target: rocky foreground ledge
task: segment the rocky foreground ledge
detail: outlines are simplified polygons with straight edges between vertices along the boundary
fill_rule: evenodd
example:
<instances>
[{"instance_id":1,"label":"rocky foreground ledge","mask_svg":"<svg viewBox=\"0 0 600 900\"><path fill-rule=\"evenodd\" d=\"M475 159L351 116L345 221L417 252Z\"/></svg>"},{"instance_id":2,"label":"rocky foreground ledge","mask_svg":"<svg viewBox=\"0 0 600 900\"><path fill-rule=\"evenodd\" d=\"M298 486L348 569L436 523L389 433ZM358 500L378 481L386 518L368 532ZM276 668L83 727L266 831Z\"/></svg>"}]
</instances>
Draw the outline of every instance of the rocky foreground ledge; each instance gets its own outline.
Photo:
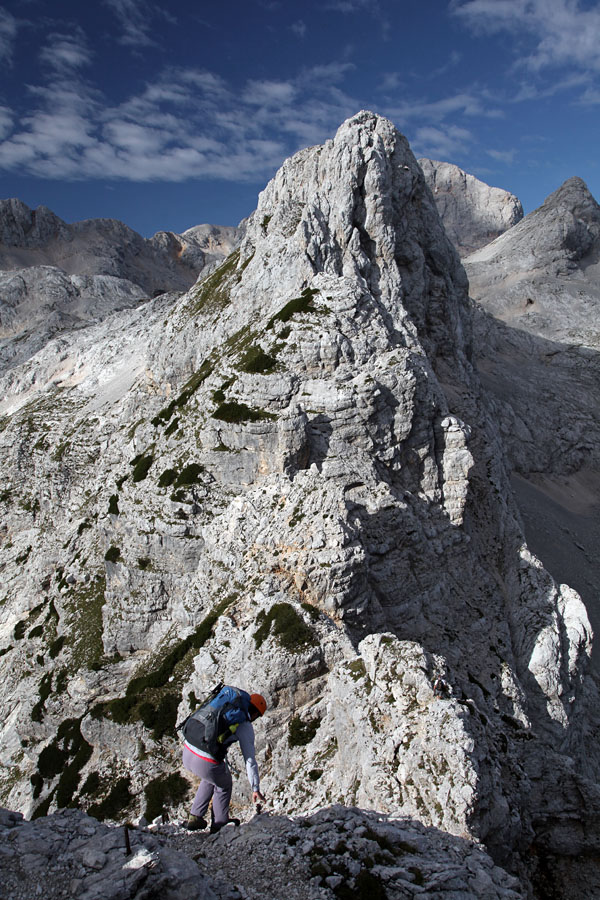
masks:
<instances>
[{"instance_id":1,"label":"rocky foreground ledge","mask_svg":"<svg viewBox=\"0 0 600 900\"><path fill-rule=\"evenodd\" d=\"M17 900L76 898L80 900L218 900L317 900L349 900L353 898L400 900L407 898L514 900L524 896L517 881L495 864L479 844L417 823L407 817L395 818L354 808L334 806L305 818L259 815L240 827L229 826L217 834L189 833L176 824L131 827L106 825L78 810L67 810L29 822L18 813L0 809L0 896Z\"/></svg>"}]
</instances>

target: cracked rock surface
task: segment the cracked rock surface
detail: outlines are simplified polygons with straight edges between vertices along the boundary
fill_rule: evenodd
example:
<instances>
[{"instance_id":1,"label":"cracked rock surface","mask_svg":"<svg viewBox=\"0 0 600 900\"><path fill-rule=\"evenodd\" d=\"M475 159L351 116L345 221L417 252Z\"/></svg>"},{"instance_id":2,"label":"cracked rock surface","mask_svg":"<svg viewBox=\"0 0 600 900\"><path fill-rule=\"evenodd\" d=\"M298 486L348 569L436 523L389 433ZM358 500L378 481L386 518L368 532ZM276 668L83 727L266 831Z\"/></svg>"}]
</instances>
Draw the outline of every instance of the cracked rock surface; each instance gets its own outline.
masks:
<instances>
[{"instance_id":1,"label":"cracked rock surface","mask_svg":"<svg viewBox=\"0 0 600 900\"><path fill-rule=\"evenodd\" d=\"M526 544L509 481L500 430L473 363L473 320L466 276L407 140L386 120L364 110L344 123L332 140L289 158L263 192L235 251L183 295L167 294L56 338L0 378L0 451L5 461L0 523L3 602L0 608L0 750L3 803L37 819L71 804L104 819L155 818L162 808L185 812L191 793L174 728L219 679L263 693L270 711L256 726L258 765L274 816L287 818L342 805L376 809L381 816L410 818L440 836L481 842L496 864L517 875L526 893L547 863L584 891L594 882L600 820L597 689L588 674L592 635L585 607L570 586L555 582ZM234 798L243 819L249 810L243 767L233 750ZM449 686L443 698L433 688L440 675Z\"/></svg>"}]
</instances>

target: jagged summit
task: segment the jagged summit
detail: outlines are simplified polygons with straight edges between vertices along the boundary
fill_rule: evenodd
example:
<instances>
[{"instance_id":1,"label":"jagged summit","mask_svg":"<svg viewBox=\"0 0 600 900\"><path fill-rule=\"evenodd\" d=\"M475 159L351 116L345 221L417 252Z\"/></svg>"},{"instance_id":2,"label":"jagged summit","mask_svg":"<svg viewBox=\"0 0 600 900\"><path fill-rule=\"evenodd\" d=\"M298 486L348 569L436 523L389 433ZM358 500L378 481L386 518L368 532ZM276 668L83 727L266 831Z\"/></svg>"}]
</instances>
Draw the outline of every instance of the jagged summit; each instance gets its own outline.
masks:
<instances>
[{"instance_id":1,"label":"jagged summit","mask_svg":"<svg viewBox=\"0 0 600 900\"><path fill-rule=\"evenodd\" d=\"M513 194L495 187L491 187L453 164L422 158L418 160L435 200L438 211L450 238L457 248L461 257L466 256L494 239L518 223L523 218L523 210L520 201Z\"/></svg>"},{"instance_id":2,"label":"jagged summit","mask_svg":"<svg viewBox=\"0 0 600 900\"><path fill-rule=\"evenodd\" d=\"M287 815L342 803L408 816L440 831L485 840L497 861L533 878L536 862L524 853L540 820L544 852L578 853L581 818L588 840L597 841L597 794L585 806L580 798L598 767L597 752L578 728L581 711L596 704L595 688L584 678L592 640L584 607L569 586L555 584L524 544L496 427L471 362L471 313L465 275L409 144L389 121L365 111L345 121L331 140L289 158L262 192L238 249L186 294L149 301L143 312L126 310L65 339L59 337L0 382L4 416L0 439L5 485L0 508L7 541L0 637L0 704L11 713L0 724L0 749L16 777L3 783L8 803L36 816L73 802L123 819L138 811L150 783L168 806L182 807L181 783L171 778L179 762L173 727L216 680L255 687L268 698L270 713L258 730L258 760L273 810ZM443 697L433 689L439 675L447 682ZM577 812L572 821L561 816L565 805Z\"/></svg>"},{"instance_id":3,"label":"jagged summit","mask_svg":"<svg viewBox=\"0 0 600 900\"><path fill-rule=\"evenodd\" d=\"M590 346L598 345L598 331L590 327L590 304L600 309L600 207L582 179L573 176L547 198L542 205L524 218L519 224L487 246L467 257L464 262L469 278L472 297L484 303L486 309L503 320L550 339L576 339Z\"/></svg>"},{"instance_id":4,"label":"jagged summit","mask_svg":"<svg viewBox=\"0 0 600 900\"><path fill-rule=\"evenodd\" d=\"M90 276L101 275L122 278L139 285L151 296L167 282L167 290L186 289L194 283L200 270L206 263L203 252L194 239L195 229L190 229L186 237L169 232L159 232L150 239L145 239L120 221L110 218L87 219L69 225L43 205L33 210L18 199L0 200L0 269L5 271L39 265L54 266L71 275ZM213 245L221 257L231 249L233 234L225 238L224 248ZM197 226L196 229L206 229L212 226Z\"/></svg>"},{"instance_id":5,"label":"jagged summit","mask_svg":"<svg viewBox=\"0 0 600 900\"><path fill-rule=\"evenodd\" d=\"M237 238L237 229L219 229L212 226L197 226L183 235L160 231L148 241L116 219L90 219L68 225L44 205L32 210L18 199L0 200L0 371L25 360L39 349L55 334L99 321L117 310L134 307L148 298L171 291L185 291L192 285L204 267L219 261L232 249Z\"/></svg>"}]
</instances>

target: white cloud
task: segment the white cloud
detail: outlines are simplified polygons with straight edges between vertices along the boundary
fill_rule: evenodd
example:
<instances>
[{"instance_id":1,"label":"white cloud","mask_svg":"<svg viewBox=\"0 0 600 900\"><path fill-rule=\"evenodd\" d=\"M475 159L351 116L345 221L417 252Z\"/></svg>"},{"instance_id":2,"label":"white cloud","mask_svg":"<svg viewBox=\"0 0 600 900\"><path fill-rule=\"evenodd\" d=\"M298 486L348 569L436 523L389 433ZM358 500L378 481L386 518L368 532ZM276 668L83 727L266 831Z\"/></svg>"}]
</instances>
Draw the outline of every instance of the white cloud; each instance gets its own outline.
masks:
<instances>
[{"instance_id":1,"label":"white cloud","mask_svg":"<svg viewBox=\"0 0 600 900\"><path fill-rule=\"evenodd\" d=\"M49 35L48 42L40 54L41 61L52 69L59 73L66 73L70 70L75 70L90 64L92 54L89 48L84 34L81 29L76 29L73 33L69 34L54 33Z\"/></svg>"},{"instance_id":2,"label":"white cloud","mask_svg":"<svg viewBox=\"0 0 600 900\"><path fill-rule=\"evenodd\" d=\"M5 115L5 140L0 145L0 167L45 177L80 178L124 178L137 181L154 180L180 181L204 176L235 180L260 179L270 175L287 156L301 146L322 141L331 134L343 119L357 110L361 104L342 93L337 83L349 66L334 64L303 72L293 81L249 81L239 90L214 73L195 69L166 69L141 91L113 108L82 79L77 70L84 58L65 46L48 85L29 87L36 106L7 136L9 110ZM69 63L72 67L68 77L60 67ZM54 39L49 46L64 46Z\"/></svg>"},{"instance_id":3,"label":"white cloud","mask_svg":"<svg viewBox=\"0 0 600 900\"><path fill-rule=\"evenodd\" d=\"M171 24L175 23L175 18L162 8L146 0L103 0L104 4L112 10L116 17L121 28L120 43L133 48L156 46L157 42L151 35L153 31L153 19L158 15Z\"/></svg>"},{"instance_id":4,"label":"white cloud","mask_svg":"<svg viewBox=\"0 0 600 900\"><path fill-rule=\"evenodd\" d=\"M513 163L516 155L516 151L514 150L501 151L492 149L486 151L488 155L498 162L504 163L509 165Z\"/></svg>"},{"instance_id":5,"label":"white cloud","mask_svg":"<svg viewBox=\"0 0 600 900\"><path fill-rule=\"evenodd\" d=\"M379 86L379 90L384 93L395 92L403 87L403 80L401 76L398 72L390 72L388 73L384 73L381 82Z\"/></svg>"},{"instance_id":6,"label":"white cloud","mask_svg":"<svg viewBox=\"0 0 600 900\"><path fill-rule=\"evenodd\" d=\"M477 96L473 93L460 92L435 101L407 101L386 108L386 114L399 123L404 123L417 119L424 119L434 122L440 122L449 116L463 115L470 117L484 117L497 118L504 114L496 106L490 107L489 102L484 96Z\"/></svg>"},{"instance_id":7,"label":"white cloud","mask_svg":"<svg viewBox=\"0 0 600 900\"><path fill-rule=\"evenodd\" d=\"M583 8L579 0L451 0L450 10L477 31L484 33L496 33L500 31L508 31L519 34L527 33L534 37L535 49L530 53L519 61L531 70L538 71L548 67L567 66L600 72L600 8L597 4L588 9Z\"/></svg>"},{"instance_id":8,"label":"white cloud","mask_svg":"<svg viewBox=\"0 0 600 900\"><path fill-rule=\"evenodd\" d=\"M343 59L302 69L288 80L249 80L240 84L201 68L168 67L161 70L138 91L112 104L82 76L91 57L83 32L67 34L51 33L41 56L49 70L48 84L28 86L32 103L28 114L19 118L8 109L0 110L0 169L49 178L183 181L196 178L261 181L270 176L286 157L302 147L319 143L331 136L342 121L371 103L345 89L349 75L357 69L354 63ZM464 122L500 114L498 108L477 85L434 100L404 98L398 104L375 108L403 127L408 124L419 153L451 159L475 142ZM137 0L106 0L124 12L140 9ZM400 84L395 72L386 79L390 90Z\"/></svg>"},{"instance_id":9,"label":"white cloud","mask_svg":"<svg viewBox=\"0 0 600 900\"><path fill-rule=\"evenodd\" d=\"M13 115L11 110L6 107L0 107L0 141L9 134L13 126Z\"/></svg>"},{"instance_id":10,"label":"white cloud","mask_svg":"<svg viewBox=\"0 0 600 900\"><path fill-rule=\"evenodd\" d=\"M4 7L0 7L0 61L10 65L12 62L12 57L14 44L18 30L17 21L13 15L7 11Z\"/></svg>"},{"instance_id":11,"label":"white cloud","mask_svg":"<svg viewBox=\"0 0 600 900\"><path fill-rule=\"evenodd\" d=\"M303 39L307 32L307 26L303 20L298 20L290 26L292 31L298 38Z\"/></svg>"},{"instance_id":12,"label":"white cloud","mask_svg":"<svg viewBox=\"0 0 600 900\"><path fill-rule=\"evenodd\" d=\"M596 105L600 104L600 89L589 87L582 95L579 100L580 105Z\"/></svg>"},{"instance_id":13,"label":"white cloud","mask_svg":"<svg viewBox=\"0 0 600 900\"><path fill-rule=\"evenodd\" d=\"M442 125L437 127L431 126L418 127L411 142L416 155L442 160L452 159L466 152L474 141L473 135L466 129L453 125Z\"/></svg>"},{"instance_id":14,"label":"white cloud","mask_svg":"<svg viewBox=\"0 0 600 900\"><path fill-rule=\"evenodd\" d=\"M264 81L250 81L247 85L243 98L246 102L259 106L269 106L274 105L278 106L292 102L296 94L296 88L292 83L288 82Z\"/></svg>"}]
</instances>

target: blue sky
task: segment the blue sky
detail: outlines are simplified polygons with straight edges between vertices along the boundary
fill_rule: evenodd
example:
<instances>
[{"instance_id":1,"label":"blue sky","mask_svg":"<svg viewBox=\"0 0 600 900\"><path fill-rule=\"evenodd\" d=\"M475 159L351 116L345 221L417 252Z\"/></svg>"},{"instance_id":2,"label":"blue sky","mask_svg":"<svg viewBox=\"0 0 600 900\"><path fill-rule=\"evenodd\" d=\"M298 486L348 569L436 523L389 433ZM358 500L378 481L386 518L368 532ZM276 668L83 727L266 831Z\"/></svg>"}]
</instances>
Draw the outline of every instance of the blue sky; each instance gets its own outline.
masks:
<instances>
[{"instance_id":1,"label":"blue sky","mask_svg":"<svg viewBox=\"0 0 600 900\"><path fill-rule=\"evenodd\" d=\"M343 120L364 107L389 117L409 139L415 155L453 162L487 182L515 192L529 212L570 175L580 175L600 200L600 3L583 0L314 0L230 0L226 5L200 0L182 3L129 0L99 0L87 5L78 0L0 0L0 197L17 196L33 207L44 203L67 221L100 216L116 217L147 236L161 229L180 231L199 223L235 224L255 208L257 195L284 159L298 149L328 139Z\"/></svg>"}]
</instances>

